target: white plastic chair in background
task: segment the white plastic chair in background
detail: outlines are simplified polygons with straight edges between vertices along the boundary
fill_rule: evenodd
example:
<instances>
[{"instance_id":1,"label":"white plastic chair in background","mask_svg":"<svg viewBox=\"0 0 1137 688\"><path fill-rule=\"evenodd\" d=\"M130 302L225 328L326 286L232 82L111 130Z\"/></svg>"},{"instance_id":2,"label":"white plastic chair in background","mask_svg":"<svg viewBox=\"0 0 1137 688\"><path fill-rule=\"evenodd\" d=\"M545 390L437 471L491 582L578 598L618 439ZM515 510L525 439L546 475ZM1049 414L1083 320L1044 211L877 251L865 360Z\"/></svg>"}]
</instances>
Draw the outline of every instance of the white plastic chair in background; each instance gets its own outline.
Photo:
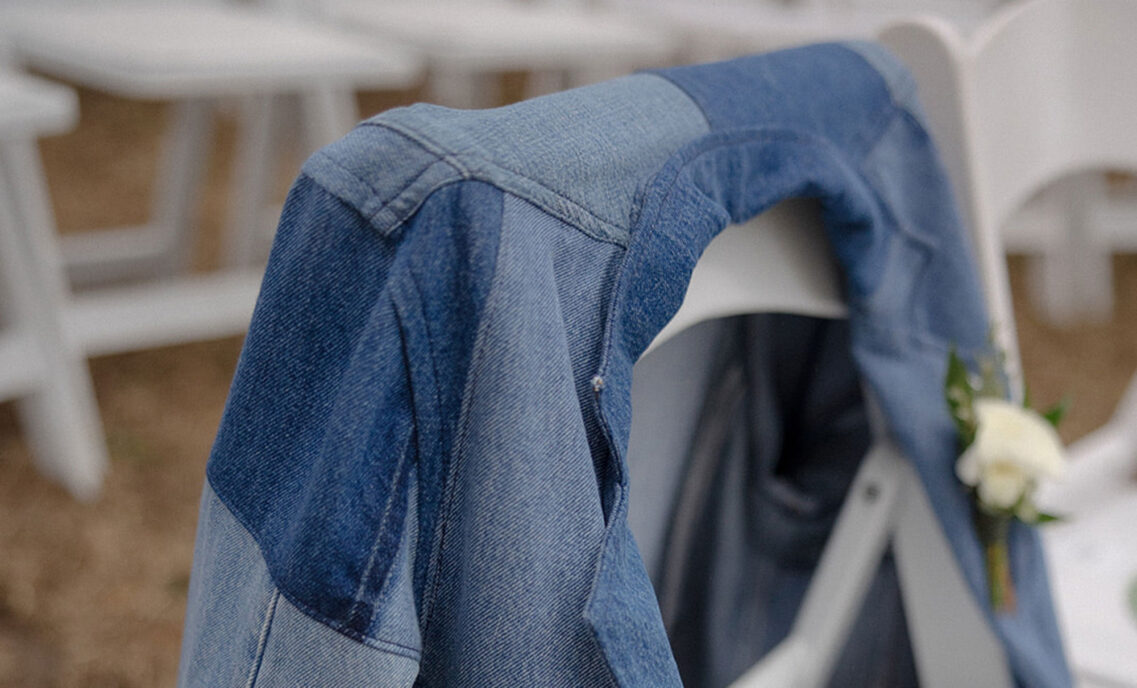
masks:
<instances>
[{"instance_id":1,"label":"white plastic chair in background","mask_svg":"<svg viewBox=\"0 0 1137 688\"><path fill-rule=\"evenodd\" d=\"M345 29L360 30L386 41L397 42L422 54L428 62L430 100L453 107L489 107L499 104L499 93L492 80L507 71L529 72L529 96L617 76L639 67L655 66L669 61L676 47L672 37L624 14L576 3L522 2L515 0L312 0L322 16Z\"/></svg>"},{"instance_id":2,"label":"white plastic chair in background","mask_svg":"<svg viewBox=\"0 0 1137 688\"><path fill-rule=\"evenodd\" d=\"M1073 211L1085 218L1085 188L1094 189L1093 173L1108 169L1137 171L1137 137L1132 134L1137 117L1137 47L1129 31L1137 22L1137 4L1129 0L1033 0L1005 7L966 41L952 26L933 18L913 20L888 28L881 37L914 72L931 125L972 226L982 242L979 256L987 289L998 294L991 310L1002 325L996 333L1017 376L1019 362L1002 249L1001 228L1037 191L1058 182L1061 193L1074 194ZM1094 519L1112 507L1131 514L1137 493L1125 478L1137 465L1137 405L1131 392L1105 427L1070 447L1071 467L1068 483L1050 486L1039 495L1042 506L1070 514L1071 522L1043 530L1054 575L1055 595L1074 671L1086 686L1137 686L1134 676L1125 674L1137 652L1137 625L1112 624L1113 638L1102 638L1101 621L1126 607L1126 582L1116 565L1118 556L1127 557L1132 575L1137 577L1137 554L1123 540L1104 548ZM1109 307L1109 247L1097 245L1084 222L1059 222L1051 235L1035 232L1027 238L1040 244L1043 299L1054 312L1068 314L1083 308ZM1109 550L1111 557L1093 556Z\"/></svg>"},{"instance_id":3,"label":"white plastic chair in background","mask_svg":"<svg viewBox=\"0 0 1137 688\"><path fill-rule=\"evenodd\" d=\"M365 44L345 34L275 10L235 6L212 2L144 3L111 1L79 4L16 5L0 13L0 34L7 34L15 45L17 57L36 69L68 81L127 98L172 102L174 110L164 163L160 172L153 222L143 227L81 234L64 242L71 276L80 283L183 271L189 259L198 186L209 147L210 113L219 99L238 97L243 102L225 254L229 265L247 264L254 255L262 208L273 171L273 145L302 137L274 136L283 98L300 98L309 149L341 137L357 119L351 91L356 88L403 88L417 78L418 62L401 52Z\"/></svg>"},{"instance_id":4,"label":"white plastic chair in background","mask_svg":"<svg viewBox=\"0 0 1137 688\"><path fill-rule=\"evenodd\" d=\"M43 471L59 479L77 497L90 498L97 492L106 463L106 450L84 354L67 333L63 317L66 287L61 278L59 253L52 231L51 212L39 174L26 174L39 168L36 136L59 133L72 127L77 117L76 97L71 90L0 67L0 399L15 399L34 459Z\"/></svg>"},{"instance_id":5,"label":"white plastic chair in background","mask_svg":"<svg viewBox=\"0 0 1137 688\"><path fill-rule=\"evenodd\" d=\"M786 48L823 41L871 38L888 23L916 11L936 12L963 26L970 26L979 22L999 0L606 0L605 4L632 13L680 37L685 60L695 62L719 60L751 53Z\"/></svg>"},{"instance_id":6,"label":"white plastic chair in background","mask_svg":"<svg viewBox=\"0 0 1137 688\"><path fill-rule=\"evenodd\" d=\"M1043 222L1015 222L1005 240L1008 250L1038 254L1038 297L1045 314L1057 321L1068 320L1085 312L1108 313L1112 301L1108 239L1096 236L1087 209L1094 204L1084 194L1099 189L1098 176L1084 174L1108 170L1137 171L1137 141L1130 133L1137 118L1137 89L1126 86L1137 82L1137 49L1126 28L1137 21L1137 7L1131 2L1090 0L1086 2L1025 2L1008 6L966 38L944 26L924 30L942 45L940 58L951 64L944 68L959 85L952 87L963 155L957 179L973 223L1001 230L1035 193L1055 183L1062 183L1067 199L1060 204L1072 216L1049 227Z\"/></svg>"},{"instance_id":7,"label":"white plastic chair in background","mask_svg":"<svg viewBox=\"0 0 1137 688\"><path fill-rule=\"evenodd\" d=\"M859 470L788 637L734 684L734 688L806 688L826 685L873 578L890 544L894 553L920 684L936 688L971 685L989 688L1011 687L1012 683L1001 648L970 593L913 468L877 427L877 439ZM834 264L815 205L799 201L778 205L747 224L726 228L707 248L696 267L681 308L648 349L646 356L681 331L706 320L747 313L784 312L831 318L845 315Z\"/></svg>"},{"instance_id":8,"label":"white plastic chair in background","mask_svg":"<svg viewBox=\"0 0 1137 688\"><path fill-rule=\"evenodd\" d=\"M0 34L11 41L15 59L60 79L131 99L172 101L173 121L158 181L152 222L145 226L80 233L62 239L62 260L35 266L34 270L52 272L61 285L63 336L87 357L241 333L247 327L260 283L259 249L270 227L262 211L268 201L278 142L303 139L278 130L280 109L290 99L300 101L308 147L330 142L347 132L356 120L353 88L405 88L418 77L418 61L400 51L382 49L278 10L262 10L211 2L146 3L109 1L96 3L9 4L0 9ZM230 214L224 239L225 269L208 274L187 274L195 230L195 211L209 146L212 109L235 98L241 105ZM11 178L28 188L44 189L44 176L34 154L11 159ZM52 473L76 472L63 482L88 497L98 488L97 472L78 464ZM53 223L48 219L23 226L37 243L55 242ZM66 286L68 278L77 285L115 282L115 286L72 293Z\"/></svg>"}]
</instances>

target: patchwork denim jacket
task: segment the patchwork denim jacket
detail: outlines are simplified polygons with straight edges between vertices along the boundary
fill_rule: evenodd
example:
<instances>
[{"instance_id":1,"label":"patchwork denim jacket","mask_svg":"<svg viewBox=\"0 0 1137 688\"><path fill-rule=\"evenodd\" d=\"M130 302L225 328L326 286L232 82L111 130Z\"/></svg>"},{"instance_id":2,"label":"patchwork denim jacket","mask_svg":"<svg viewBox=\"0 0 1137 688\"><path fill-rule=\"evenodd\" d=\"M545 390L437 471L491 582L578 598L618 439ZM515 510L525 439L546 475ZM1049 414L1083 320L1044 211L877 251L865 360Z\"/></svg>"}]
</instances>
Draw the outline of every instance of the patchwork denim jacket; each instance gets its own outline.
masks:
<instances>
[{"instance_id":1,"label":"patchwork denim jacket","mask_svg":"<svg viewBox=\"0 0 1137 688\"><path fill-rule=\"evenodd\" d=\"M256 310L207 471L183 645L181 686L495 686L670 686L680 682L650 581L627 523L632 366L680 305L694 264L715 233L789 197L817 197L846 285L854 359L899 445L913 461L974 594L983 600L983 567L966 496L953 475L954 434L941 394L948 346L974 352L986 344L987 326L981 295L948 185L925 130L909 76L879 47L854 44L817 46L722 63L641 74L489 111L455 111L423 104L382 114L308 160L286 204ZM1019 613L991 618L1019 686L1069 686L1038 538L1020 527L1010 541L1019 594Z\"/></svg>"}]
</instances>

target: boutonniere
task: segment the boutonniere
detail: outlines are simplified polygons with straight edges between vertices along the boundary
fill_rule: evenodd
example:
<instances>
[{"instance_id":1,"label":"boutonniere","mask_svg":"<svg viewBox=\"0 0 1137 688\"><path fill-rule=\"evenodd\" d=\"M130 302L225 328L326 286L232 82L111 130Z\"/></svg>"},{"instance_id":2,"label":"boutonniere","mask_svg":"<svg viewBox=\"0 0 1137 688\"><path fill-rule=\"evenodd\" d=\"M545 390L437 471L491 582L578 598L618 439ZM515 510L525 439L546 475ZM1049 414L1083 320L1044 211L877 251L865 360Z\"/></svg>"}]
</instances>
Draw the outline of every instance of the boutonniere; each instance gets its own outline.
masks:
<instances>
[{"instance_id":1,"label":"boutonniere","mask_svg":"<svg viewBox=\"0 0 1137 688\"><path fill-rule=\"evenodd\" d=\"M1008 551L1008 534L1011 521L1016 519L1032 526L1055 520L1054 516L1039 511L1033 498L1041 481L1060 476L1065 468L1065 452L1056 429L1067 408L1065 401L1042 413L1030 408L1029 399L1020 404L1009 401L1000 356L993 356L981 361L978 375L972 375L953 349L949 355L945 392L949 408L957 429L961 453L955 465L955 473L971 495L975 528L984 548L990 604L999 613L1013 613L1015 609L1015 591Z\"/></svg>"}]
</instances>

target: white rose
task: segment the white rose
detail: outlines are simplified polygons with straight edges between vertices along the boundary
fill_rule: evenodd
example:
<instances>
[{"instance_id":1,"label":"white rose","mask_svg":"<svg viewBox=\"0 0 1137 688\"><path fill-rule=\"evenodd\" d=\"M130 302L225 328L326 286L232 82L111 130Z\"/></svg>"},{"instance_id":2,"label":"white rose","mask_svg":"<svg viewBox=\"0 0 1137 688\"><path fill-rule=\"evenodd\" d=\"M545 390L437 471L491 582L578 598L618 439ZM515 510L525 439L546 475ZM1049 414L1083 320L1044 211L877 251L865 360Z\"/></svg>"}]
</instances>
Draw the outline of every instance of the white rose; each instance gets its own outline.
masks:
<instances>
[{"instance_id":1,"label":"white rose","mask_svg":"<svg viewBox=\"0 0 1137 688\"><path fill-rule=\"evenodd\" d=\"M997 509L1011 509L1026 495L1025 505L1028 511L1033 508L1029 498L1040 479L1060 476L1065 467L1064 451L1057 432L1047 421L1034 411L1000 399L992 398L981 398L976 400L973 407L977 424L976 438L956 463L956 473L962 482L977 489L979 499L982 504Z\"/></svg>"}]
</instances>

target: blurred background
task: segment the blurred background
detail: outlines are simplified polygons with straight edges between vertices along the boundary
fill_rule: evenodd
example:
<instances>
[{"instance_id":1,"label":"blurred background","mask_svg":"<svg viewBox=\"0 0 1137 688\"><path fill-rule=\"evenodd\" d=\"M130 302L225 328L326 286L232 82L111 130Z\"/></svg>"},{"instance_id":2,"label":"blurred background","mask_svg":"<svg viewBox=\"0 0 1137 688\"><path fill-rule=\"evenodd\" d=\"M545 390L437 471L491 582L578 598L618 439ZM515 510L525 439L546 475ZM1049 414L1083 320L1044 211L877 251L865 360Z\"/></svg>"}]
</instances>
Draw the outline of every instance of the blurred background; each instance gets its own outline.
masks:
<instances>
[{"instance_id":1,"label":"blurred background","mask_svg":"<svg viewBox=\"0 0 1137 688\"><path fill-rule=\"evenodd\" d=\"M695 0L527 3L355 0L318 2L234 3L157 2L149 5L54 0L47 3L0 2L0 177L13 224L62 238L54 244L26 236L6 245L43 258L30 307L0 281L0 330L41 342L0 360L12 373L59 365L78 370L75 396L91 395L101 426L69 438L49 427L51 417L26 399L39 393L31 372L7 394L0 379L0 512L0 688L173 686L204 467L237 360L253 294L274 213L305 156L364 116L422 100L458 107L493 106L651 66L708 60L839 36L867 37L904 14L929 11L952 25L964 42L982 32L1003 3L962 0L885 1ZM1074 404L1060 433L1068 443L1080 440L1111 421L1137 365L1137 233L1134 182L1127 168L1106 166L1071 187L1066 179L1022 201L1006 224L1015 313L1026 380L1039 407L1068 396ZM1075 261L1089 277L1063 273L1057 298L1041 264L1072 223L1096 236L1091 258ZM1137 455L1115 438L1098 438L1096 461L1103 464L1102 495L1131 494ZM1137 685L1137 673L1108 660L1085 670L1086 685ZM74 471L41 454L94 437L100 449L78 451L86 467ZM1090 282L1089 297L1063 298L1079 280ZM1134 640L1113 636L1122 654ZM139 242L160 247L141 256ZM105 228L140 228L136 236Z\"/></svg>"}]
</instances>

